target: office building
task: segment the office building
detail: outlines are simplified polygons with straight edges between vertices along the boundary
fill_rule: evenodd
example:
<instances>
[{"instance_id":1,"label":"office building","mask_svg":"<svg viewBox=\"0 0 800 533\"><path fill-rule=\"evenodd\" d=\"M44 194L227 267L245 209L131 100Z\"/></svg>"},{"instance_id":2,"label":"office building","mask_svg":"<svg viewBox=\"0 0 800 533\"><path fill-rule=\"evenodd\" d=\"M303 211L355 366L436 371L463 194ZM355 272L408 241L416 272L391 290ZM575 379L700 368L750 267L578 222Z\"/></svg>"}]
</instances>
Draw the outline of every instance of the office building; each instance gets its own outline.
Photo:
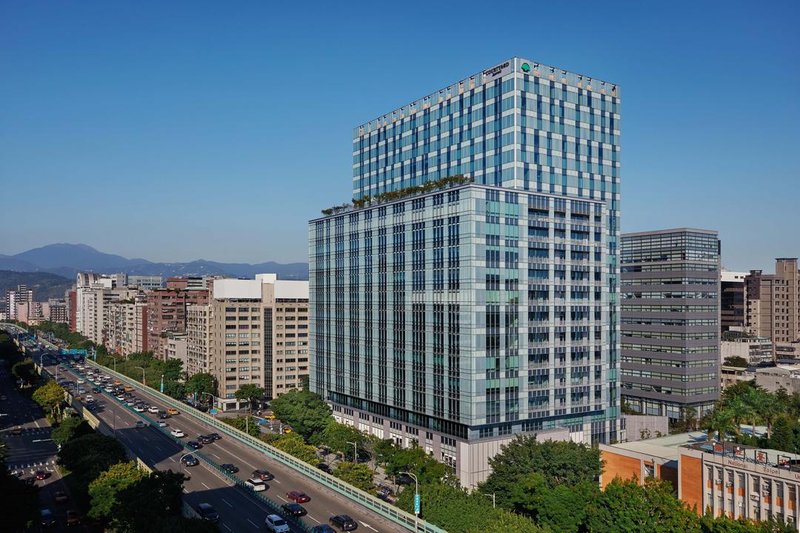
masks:
<instances>
[{"instance_id":1,"label":"office building","mask_svg":"<svg viewBox=\"0 0 800 533\"><path fill-rule=\"evenodd\" d=\"M746 299L745 292L745 279L748 274L745 272L734 272L723 270L721 274L720 308L720 317L721 333L732 331L738 332L744 331L746 322L745 317Z\"/></svg>"},{"instance_id":2,"label":"office building","mask_svg":"<svg viewBox=\"0 0 800 533\"><path fill-rule=\"evenodd\" d=\"M699 418L719 399L720 379L720 331L719 327L720 245L716 231L680 228L622 235L621 258L621 310L622 352L621 366L622 396L628 407L636 412L679 419L687 408L693 408Z\"/></svg>"},{"instance_id":3,"label":"office building","mask_svg":"<svg viewBox=\"0 0 800 533\"><path fill-rule=\"evenodd\" d=\"M153 276L137 275L128 275L127 278L126 285L131 288L137 288L141 290L152 290L161 288L163 285L163 278L160 276L151 275Z\"/></svg>"},{"instance_id":4,"label":"office building","mask_svg":"<svg viewBox=\"0 0 800 533\"><path fill-rule=\"evenodd\" d=\"M727 359L733 357L739 357L745 360L748 366L774 362L774 354L773 345L770 339L763 337L757 337L743 336L734 339L721 341L721 359L723 362Z\"/></svg>"},{"instance_id":5,"label":"office building","mask_svg":"<svg viewBox=\"0 0 800 533\"><path fill-rule=\"evenodd\" d=\"M800 288L797 258L777 258L776 262L775 273L771 275L765 274L760 270L751 270L745 280L746 288L746 329L751 334L772 339L777 358L800 358Z\"/></svg>"},{"instance_id":6,"label":"office building","mask_svg":"<svg viewBox=\"0 0 800 533\"><path fill-rule=\"evenodd\" d=\"M528 432L586 442L620 439L618 423L618 332L619 96L616 85L515 57L364 124L353 130L353 204L323 210L324 216L309 222L312 349L311 389L331 403L337 420L406 446L416 443L452 468L465 487L473 487L489 475L488 459L516 434Z\"/></svg>"},{"instance_id":7,"label":"office building","mask_svg":"<svg viewBox=\"0 0 800 533\"><path fill-rule=\"evenodd\" d=\"M254 280L218 279L214 281L211 298L207 305L191 305L187 307L186 366L188 373L207 372L213 374L218 384L219 406L224 409L238 408L235 392L243 385L251 383L264 388L267 400L292 389L299 389L309 372L308 282L279 280L275 274L259 274Z\"/></svg>"}]
</instances>

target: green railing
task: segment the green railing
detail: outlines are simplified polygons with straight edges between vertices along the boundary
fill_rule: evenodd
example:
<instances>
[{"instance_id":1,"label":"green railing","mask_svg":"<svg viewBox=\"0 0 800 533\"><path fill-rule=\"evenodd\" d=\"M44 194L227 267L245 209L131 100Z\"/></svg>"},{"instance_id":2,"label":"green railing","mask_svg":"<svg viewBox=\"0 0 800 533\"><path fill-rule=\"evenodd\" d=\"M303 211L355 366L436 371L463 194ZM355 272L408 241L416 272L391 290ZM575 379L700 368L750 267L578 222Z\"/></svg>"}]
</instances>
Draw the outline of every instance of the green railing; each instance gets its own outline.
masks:
<instances>
[{"instance_id":1,"label":"green railing","mask_svg":"<svg viewBox=\"0 0 800 533\"><path fill-rule=\"evenodd\" d=\"M423 533L447 533L444 529L417 518L413 515L402 510L338 479L268 444L183 403L153 389L148 387L147 393L155 397L165 404L178 409L248 446L263 453L270 458L285 465L371 511L408 530ZM87 359L86 363L101 368L103 372L113 376L124 382L143 385L127 376Z\"/></svg>"}]
</instances>

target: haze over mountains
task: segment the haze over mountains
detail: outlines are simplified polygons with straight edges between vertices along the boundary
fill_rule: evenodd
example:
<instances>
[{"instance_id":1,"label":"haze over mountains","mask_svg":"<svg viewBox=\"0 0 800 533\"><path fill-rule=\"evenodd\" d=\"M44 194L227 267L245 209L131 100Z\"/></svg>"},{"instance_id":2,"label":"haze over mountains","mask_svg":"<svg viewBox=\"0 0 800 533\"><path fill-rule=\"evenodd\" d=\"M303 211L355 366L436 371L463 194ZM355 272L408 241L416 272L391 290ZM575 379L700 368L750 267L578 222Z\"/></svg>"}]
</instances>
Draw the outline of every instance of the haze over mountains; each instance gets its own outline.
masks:
<instances>
[{"instance_id":1,"label":"haze over mountains","mask_svg":"<svg viewBox=\"0 0 800 533\"><path fill-rule=\"evenodd\" d=\"M90 271L102 273L124 272L134 275L160 275L166 277L198 275L220 275L249 278L259 273L276 273L280 279L308 280L308 263L283 264L274 262L267 262L255 264L241 263L222 263L200 259L183 263L165 263L153 262L140 258L129 259L118 255L104 253L84 244L73 244L59 243L33 249L13 255L0 255L0 270L20 272L46 272L73 279L78 271Z\"/></svg>"}]
</instances>

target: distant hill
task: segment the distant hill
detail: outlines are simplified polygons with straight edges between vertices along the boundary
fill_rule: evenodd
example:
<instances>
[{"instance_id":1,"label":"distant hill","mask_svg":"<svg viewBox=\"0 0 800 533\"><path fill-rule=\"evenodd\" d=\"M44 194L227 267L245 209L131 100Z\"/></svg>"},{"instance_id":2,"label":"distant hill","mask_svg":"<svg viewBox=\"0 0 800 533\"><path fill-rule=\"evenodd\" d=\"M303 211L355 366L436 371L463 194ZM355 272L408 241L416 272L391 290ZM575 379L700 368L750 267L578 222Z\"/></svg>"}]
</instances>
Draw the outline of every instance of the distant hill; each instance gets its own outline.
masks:
<instances>
[{"instance_id":1,"label":"distant hill","mask_svg":"<svg viewBox=\"0 0 800 533\"><path fill-rule=\"evenodd\" d=\"M51 298L64 298L65 291L71 287L73 280L47 272L18 272L6 270L0 270L0 298L4 299L7 291L12 289L16 289L18 285L27 285L28 288L33 290L35 301L45 301Z\"/></svg>"},{"instance_id":2,"label":"distant hill","mask_svg":"<svg viewBox=\"0 0 800 533\"><path fill-rule=\"evenodd\" d=\"M59 243L33 249L14 255L0 255L0 270L19 272L45 272L73 279L78 271L90 271L102 273L112 273L123 272L140 275L160 275L164 277L199 275L220 275L250 278L259 273L276 273L280 279L308 280L308 263L295 263L285 264L270 262L256 264L215 262L202 259L184 263L158 263L139 258L130 259L117 255L104 253L84 244L73 244Z\"/></svg>"}]
</instances>

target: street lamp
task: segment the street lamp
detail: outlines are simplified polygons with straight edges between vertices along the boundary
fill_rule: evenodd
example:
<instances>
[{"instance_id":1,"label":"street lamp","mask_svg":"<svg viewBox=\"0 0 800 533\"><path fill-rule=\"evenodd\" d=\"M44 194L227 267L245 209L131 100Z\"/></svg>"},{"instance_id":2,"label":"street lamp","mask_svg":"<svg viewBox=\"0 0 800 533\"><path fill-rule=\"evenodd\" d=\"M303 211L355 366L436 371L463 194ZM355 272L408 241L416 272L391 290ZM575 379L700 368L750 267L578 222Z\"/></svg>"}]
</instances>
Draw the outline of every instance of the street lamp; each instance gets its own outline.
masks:
<instances>
[{"instance_id":1,"label":"street lamp","mask_svg":"<svg viewBox=\"0 0 800 533\"><path fill-rule=\"evenodd\" d=\"M206 392L201 392L200 394L202 399L203 394L204 395L207 395L211 397L212 401L212 408L215 408L216 406L216 398L213 394Z\"/></svg>"},{"instance_id":2,"label":"street lamp","mask_svg":"<svg viewBox=\"0 0 800 533\"><path fill-rule=\"evenodd\" d=\"M358 443L354 442L347 441L347 444L352 444L354 447L354 461L352 462L356 463L358 462L357 449L357 444Z\"/></svg>"},{"instance_id":3,"label":"street lamp","mask_svg":"<svg viewBox=\"0 0 800 533\"><path fill-rule=\"evenodd\" d=\"M143 378L142 382L145 387L146 385L146 381L145 368L143 367L137 366L133 368L141 369L142 371Z\"/></svg>"},{"instance_id":4,"label":"street lamp","mask_svg":"<svg viewBox=\"0 0 800 533\"><path fill-rule=\"evenodd\" d=\"M418 529L418 521L420 510L420 504L421 504L418 486L418 480L417 476L413 473L409 472L400 472L401 475L407 475L413 478L415 482L415 494L414 503L415 525L415 531L419 530Z\"/></svg>"},{"instance_id":5,"label":"street lamp","mask_svg":"<svg viewBox=\"0 0 800 533\"><path fill-rule=\"evenodd\" d=\"M493 503L493 508L496 508L496 493L490 493L492 494L480 493L487 497L491 498Z\"/></svg>"}]
</instances>

